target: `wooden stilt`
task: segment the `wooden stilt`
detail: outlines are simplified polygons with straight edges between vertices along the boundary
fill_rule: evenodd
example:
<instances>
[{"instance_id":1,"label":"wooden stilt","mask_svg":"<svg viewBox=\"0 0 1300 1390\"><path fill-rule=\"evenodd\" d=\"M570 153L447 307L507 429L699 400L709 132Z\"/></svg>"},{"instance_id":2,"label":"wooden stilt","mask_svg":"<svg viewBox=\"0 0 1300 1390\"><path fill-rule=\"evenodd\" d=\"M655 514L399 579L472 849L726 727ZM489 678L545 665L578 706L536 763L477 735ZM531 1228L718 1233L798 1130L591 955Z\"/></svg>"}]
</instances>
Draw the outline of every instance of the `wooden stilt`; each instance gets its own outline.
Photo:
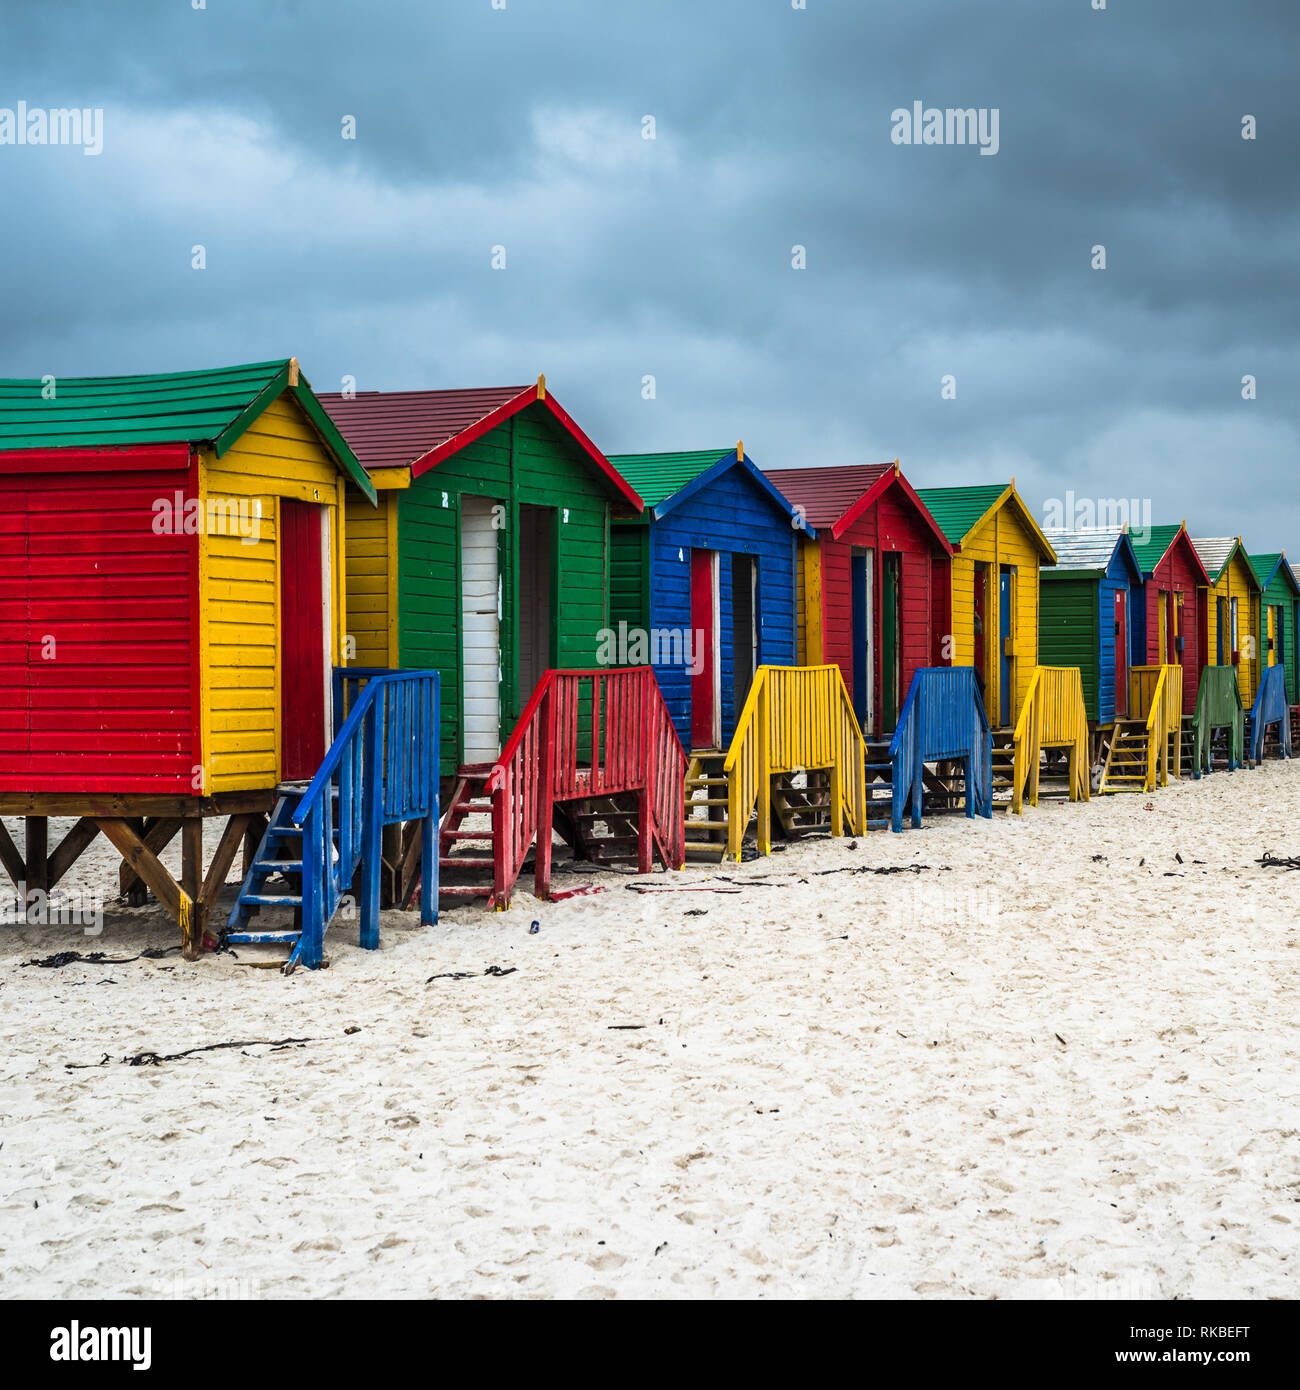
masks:
<instances>
[{"instance_id":1,"label":"wooden stilt","mask_svg":"<svg viewBox=\"0 0 1300 1390\"><path fill-rule=\"evenodd\" d=\"M201 943L210 921L212 912L219 897L239 846L246 838L249 822L255 818L247 814L229 817L202 885L197 912L198 920L196 930Z\"/></svg>"},{"instance_id":2,"label":"wooden stilt","mask_svg":"<svg viewBox=\"0 0 1300 1390\"><path fill-rule=\"evenodd\" d=\"M202 928L199 902L202 890L202 844L203 822L201 817L195 816L184 819L182 830L182 871L181 886L183 895L189 900L190 908L181 920L183 955L186 960L196 960L202 955Z\"/></svg>"},{"instance_id":3,"label":"wooden stilt","mask_svg":"<svg viewBox=\"0 0 1300 1390\"><path fill-rule=\"evenodd\" d=\"M33 924L39 924L45 909L45 900L48 894L49 878L47 853L48 847L48 816L29 816L25 818L26 838L26 878L28 898L27 921Z\"/></svg>"}]
</instances>

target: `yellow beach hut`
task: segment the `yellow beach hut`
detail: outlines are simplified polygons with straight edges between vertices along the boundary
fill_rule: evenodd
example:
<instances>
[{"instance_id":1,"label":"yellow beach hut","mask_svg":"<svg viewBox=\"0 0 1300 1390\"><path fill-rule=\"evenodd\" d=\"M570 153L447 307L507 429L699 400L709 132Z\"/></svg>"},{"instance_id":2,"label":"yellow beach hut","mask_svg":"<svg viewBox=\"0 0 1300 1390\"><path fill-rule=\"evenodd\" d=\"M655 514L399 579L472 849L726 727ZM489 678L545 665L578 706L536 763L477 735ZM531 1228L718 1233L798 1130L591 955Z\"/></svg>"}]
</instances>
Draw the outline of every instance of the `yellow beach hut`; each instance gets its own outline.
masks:
<instances>
[{"instance_id":1,"label":"yellow beach hut","mask_svg":"<svg viewBox=\"0 0 1300 1390\"><path fill-rule=\"evenodd\" d=\"M1262 586L1240 537L1193 539L1192 543L1205 568L1210 580L1204 611L1206 627L1205 662L1207 666L1235 665L1243 705L1248 711L1253 704L1259 681L1259 654L1257 650Z\"/></svg>"},{"instance_id":2,"label":"yellow beach hut","mask_svg":"<svg viewBox=\"0 0 1300 1390\"><path fill-rule=\"evenodd\" d=\"M1056 564L1055 552L1014 487L1014 479L1008 484L918 489L918 494L954 548L947 612L943 614L950 664L973 666L982 685L986 712L993 729L1013 727L1039 661L1039 566Z\"/></svg>"}]
</instances>

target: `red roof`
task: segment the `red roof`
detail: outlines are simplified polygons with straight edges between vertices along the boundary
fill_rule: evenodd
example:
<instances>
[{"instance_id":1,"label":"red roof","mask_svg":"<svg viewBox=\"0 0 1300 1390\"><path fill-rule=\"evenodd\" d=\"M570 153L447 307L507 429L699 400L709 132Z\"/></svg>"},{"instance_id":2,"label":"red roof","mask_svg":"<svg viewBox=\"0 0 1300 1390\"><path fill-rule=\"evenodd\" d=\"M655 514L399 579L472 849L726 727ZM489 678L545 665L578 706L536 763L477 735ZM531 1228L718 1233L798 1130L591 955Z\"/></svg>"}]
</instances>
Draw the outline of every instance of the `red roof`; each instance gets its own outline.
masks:
<instances>
[{"instance_id":1,"label":"red roof","mask_svg":"<svg viewBox=\"0 0 1300 1390\"><path fill-rule=\"evenodd\" d=\"M346 442L367 469L409 466L417 477L531 404L541 402L577 442L623 497L640 511L645 504L539 380L537 385L462 389L399 391L362 391L346 397L341 393L320 393L320 401Z\"/></svg>"},{"instance_id":2,"label":"red roof","mask_svg":"<svg viewBox=\"0 0 1300 1390\"><path fill-rule=\"evenodd\" d=\"M790 501L802 508L809 523L815 528L829 528L883 476L894 471L894 462L889 463L791 469L763 470L765 474Z\"/></svg>"},{"instance_id":3,"label":"red roof","mask_svg":"<svg viewBox=\"0 0 1300 1390\"><path fill-rule=\"evenodd\" d=\"M896 460L889 463L819 467L763 471L769 479L794 505L802 507L810 527L826 531L837 541L867 508L892 484L896 482L932 532L938 545L950 556L954 551L940 527L900 470Z\"/></svg>"},{"instance_id":4,"label":"red roof","mask_svg":"<svg viewBox=\"0 0 1300 1390\"><path fill-rule=\"evenodd\" d=\"M348 398L339 393L320 393L319 398L349 445L367 468L410 465L526 392L535 392L530 385L457 390L361 391Z\"/></svg>"}]
</instances>

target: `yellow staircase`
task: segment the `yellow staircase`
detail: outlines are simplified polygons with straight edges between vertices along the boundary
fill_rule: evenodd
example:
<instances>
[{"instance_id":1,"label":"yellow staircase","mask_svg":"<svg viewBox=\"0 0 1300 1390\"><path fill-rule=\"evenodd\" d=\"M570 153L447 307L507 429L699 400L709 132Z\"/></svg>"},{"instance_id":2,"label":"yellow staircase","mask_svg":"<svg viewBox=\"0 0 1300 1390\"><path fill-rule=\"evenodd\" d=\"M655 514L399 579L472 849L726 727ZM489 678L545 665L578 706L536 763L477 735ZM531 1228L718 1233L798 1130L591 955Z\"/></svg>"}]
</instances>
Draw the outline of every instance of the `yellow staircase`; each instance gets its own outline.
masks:
<instances>
[{"instance_id":1,"label":"yellow staircase","mask_svg":"<svg viewBox=\"0 0 1300 1390\"><path fill-rule=\"evenodd\" d=\"M1098 791L1105 793L1129 791L1149 792L1167 783L1172 761L1174 777L1181 777L1185 741L1182 705L1182 666L1168 664L1131 668L1129 674L1129 718L1116 719Z\"/></svg>"},{"instance_id":2,"label":"yellow staircase","mask_svg":"<svg viewBox=\"0 0 1300 1390\"><path fill-rule=\"evenodd\" d=\"M728 751L693 750L685 781L685 848L688 856L740 860L744 837L754 817L759 854L769 854L774 826L787 837L824 829L837 836L864 832L866 746L838 666L780 667L764 665L756 674Z\"/></svg>"},{"instance_id":3,"label":"yellow staircase","mask_svg":"<svg viewBox=\"0 0 1300 1390\"><path fill-rule=\"evenodd\" d=\"M993 801L994 808L1021 814L1025 800L1037 807L1039 800L1043 752L1056 749L1064 752L1069 801L1090 800L1088 725L1080 669L1037 666L1033 671L1014 730L995 730L992 735L992 787L994 794L1010 792L1009 798Z\"/></svg>"}]
</instances>

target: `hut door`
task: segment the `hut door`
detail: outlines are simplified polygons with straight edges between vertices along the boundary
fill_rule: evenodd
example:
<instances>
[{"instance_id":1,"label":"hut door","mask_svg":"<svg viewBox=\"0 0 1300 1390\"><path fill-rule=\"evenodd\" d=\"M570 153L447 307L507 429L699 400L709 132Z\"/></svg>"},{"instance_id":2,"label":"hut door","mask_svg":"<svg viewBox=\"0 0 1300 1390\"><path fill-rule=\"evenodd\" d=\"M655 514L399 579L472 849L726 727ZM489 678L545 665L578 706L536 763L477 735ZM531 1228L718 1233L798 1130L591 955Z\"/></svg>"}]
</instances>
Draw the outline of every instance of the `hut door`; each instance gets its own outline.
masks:
<instances>
[{"instance_id":1,"label":"hut door","mask_svg":"<svg viewBox=\"0 0 1300 1390\"><path fill-rule=\"evenodd\" d=\"M999 569L999 631L998 654L999 667L998 696L998 722L1001 727L1012 724L1011 696L1012 678L1012 659L1010 651L1013 628L1012 599L1012 570L1004 566Z\"/></svg>"},{"instance_id":2,"label":"hut door","mask_svg":"<svg viewBox=\"0 0 1300 1390\"><path fill-rule=\"evenodd\" d=\"M720 709L719 616L718 578L719 574L719 557L716 551L691 549L691 566L691 740L693 749L717 749L721 747Z\"/></svg>"},{"instance_id":3,"label":"hut door","mask_svg":"<svg viewBox=\"0 0 1300 1390\"><path fill-rule=\"evenodd\" d=\"M854 710L864 732L874 732L874 660L872 587L873 571L873 551L854 549L850 556L852 649L852 683Z\"/></svg>"},{"instance_id":4,"label":"hut door","mask_svg":"<svg viewBox=\"0 0 1300 1390\"><path fill-rule=\"evenodd\" d=\"M988 679L990 674L987 662L987 646L985 629L988 610L988 566L977 562L974 566L973 599L973 659L982 697L988 704Z\"/></svg>"},{"instance_id":5,"label":"hut door","mask_svg":"<svg viewBox=\"0 0 1300 1390\"><path fill-rule=\"evenodd\" d=\"M279 505L280 578L281 745L280 774L283 781L305 781L314 776L325 754L327 692L330 670L327 640L330 591L327 542L328 514L323 506L281 498Z\"/></svg>"},{"instance_id":6,"label":"hut door","mask_svg":"<svg viewBox=\"0 0 1300 1390\"><path fill-rule=\"evenodd\" d=\"M1224 599L1218 598L1216 602L1216 645L1217 655L1216 664L1221 666L1225 664L1226 605Z\"/></svg>"},{"instance_id":7,"label":"hut door","mask_svg":"<svg viewBox=\"0 0 1300 1390\"><path fill-rule=\"evenodd\" d=\"M1278 610L1276 606L1270 605L1267 608L1267 649L1266 664L1270 667L1277 663L1277 636L1278 626L1277 622Z\"/></svg>"},{"instance_id":8,"label":"hut door","mask_svg":"<svg viewBox=\"0 0 1300 1390\"><path fill-rule=\"evenodd\" d=\"M733 657L734 687L734 717L739 720L759 663L759 641L757 563L752 556L732 554Z\"/></svg>"},{"instance_id":9,"label":"hut door","mask_svg":"<svg viewBox=\"0 0 1300 1390\"><path fill-rule=\"evenodd\" d=\"M500 595L497 528L493 524L493 499L461 494L461 563L463 754L465 763L494 762L500 750L500 693L501 671L500 646Z\"/></svg>"},{"instance_id":10,"label":"hut door","mask_svg":"<svg viewBox=\"0 0 1300 1390\"><path fill-rule=\"evenodd\" d=\"M900 667L899 634L900 555L896 552L882 555L881 655L882 675L882 730L892 732L896 726L899 703L899 671Z\"/></svg>"},{"instance_id":11,"label":"hut door","mask_svg":"<svg viewBox=\"0 0 1300 1390\"><path fill-rule=\"evenodd\" d=\"M555 509L524 504L520 506L518 649L518 704L520 711L532 695L546 670L554 665L552 555L556 521Z\"/></svg>"},{"instance_id":12,"label":"hut door","mask_svg":"<svg viewBox=\"0 0 1300 1390\"><path fill-rule=\"evenodd\" d=\"M1167 591L1160 590L1157 595L1158 664L1168 664L1168 626L1169 596Z\"/></svg>"},{"instance_id":13,"label":"hut door","mask_svg":"<svg viewBox=\"0 0 1300 1390\"><path fill-rule=\"evenodd\" d=\"M1115 594L1114 638L1115 704L1115 718L1127 717L1127 677L1128 655L1127 591L1118 589Z\"/></svg>"}]
</instances>

